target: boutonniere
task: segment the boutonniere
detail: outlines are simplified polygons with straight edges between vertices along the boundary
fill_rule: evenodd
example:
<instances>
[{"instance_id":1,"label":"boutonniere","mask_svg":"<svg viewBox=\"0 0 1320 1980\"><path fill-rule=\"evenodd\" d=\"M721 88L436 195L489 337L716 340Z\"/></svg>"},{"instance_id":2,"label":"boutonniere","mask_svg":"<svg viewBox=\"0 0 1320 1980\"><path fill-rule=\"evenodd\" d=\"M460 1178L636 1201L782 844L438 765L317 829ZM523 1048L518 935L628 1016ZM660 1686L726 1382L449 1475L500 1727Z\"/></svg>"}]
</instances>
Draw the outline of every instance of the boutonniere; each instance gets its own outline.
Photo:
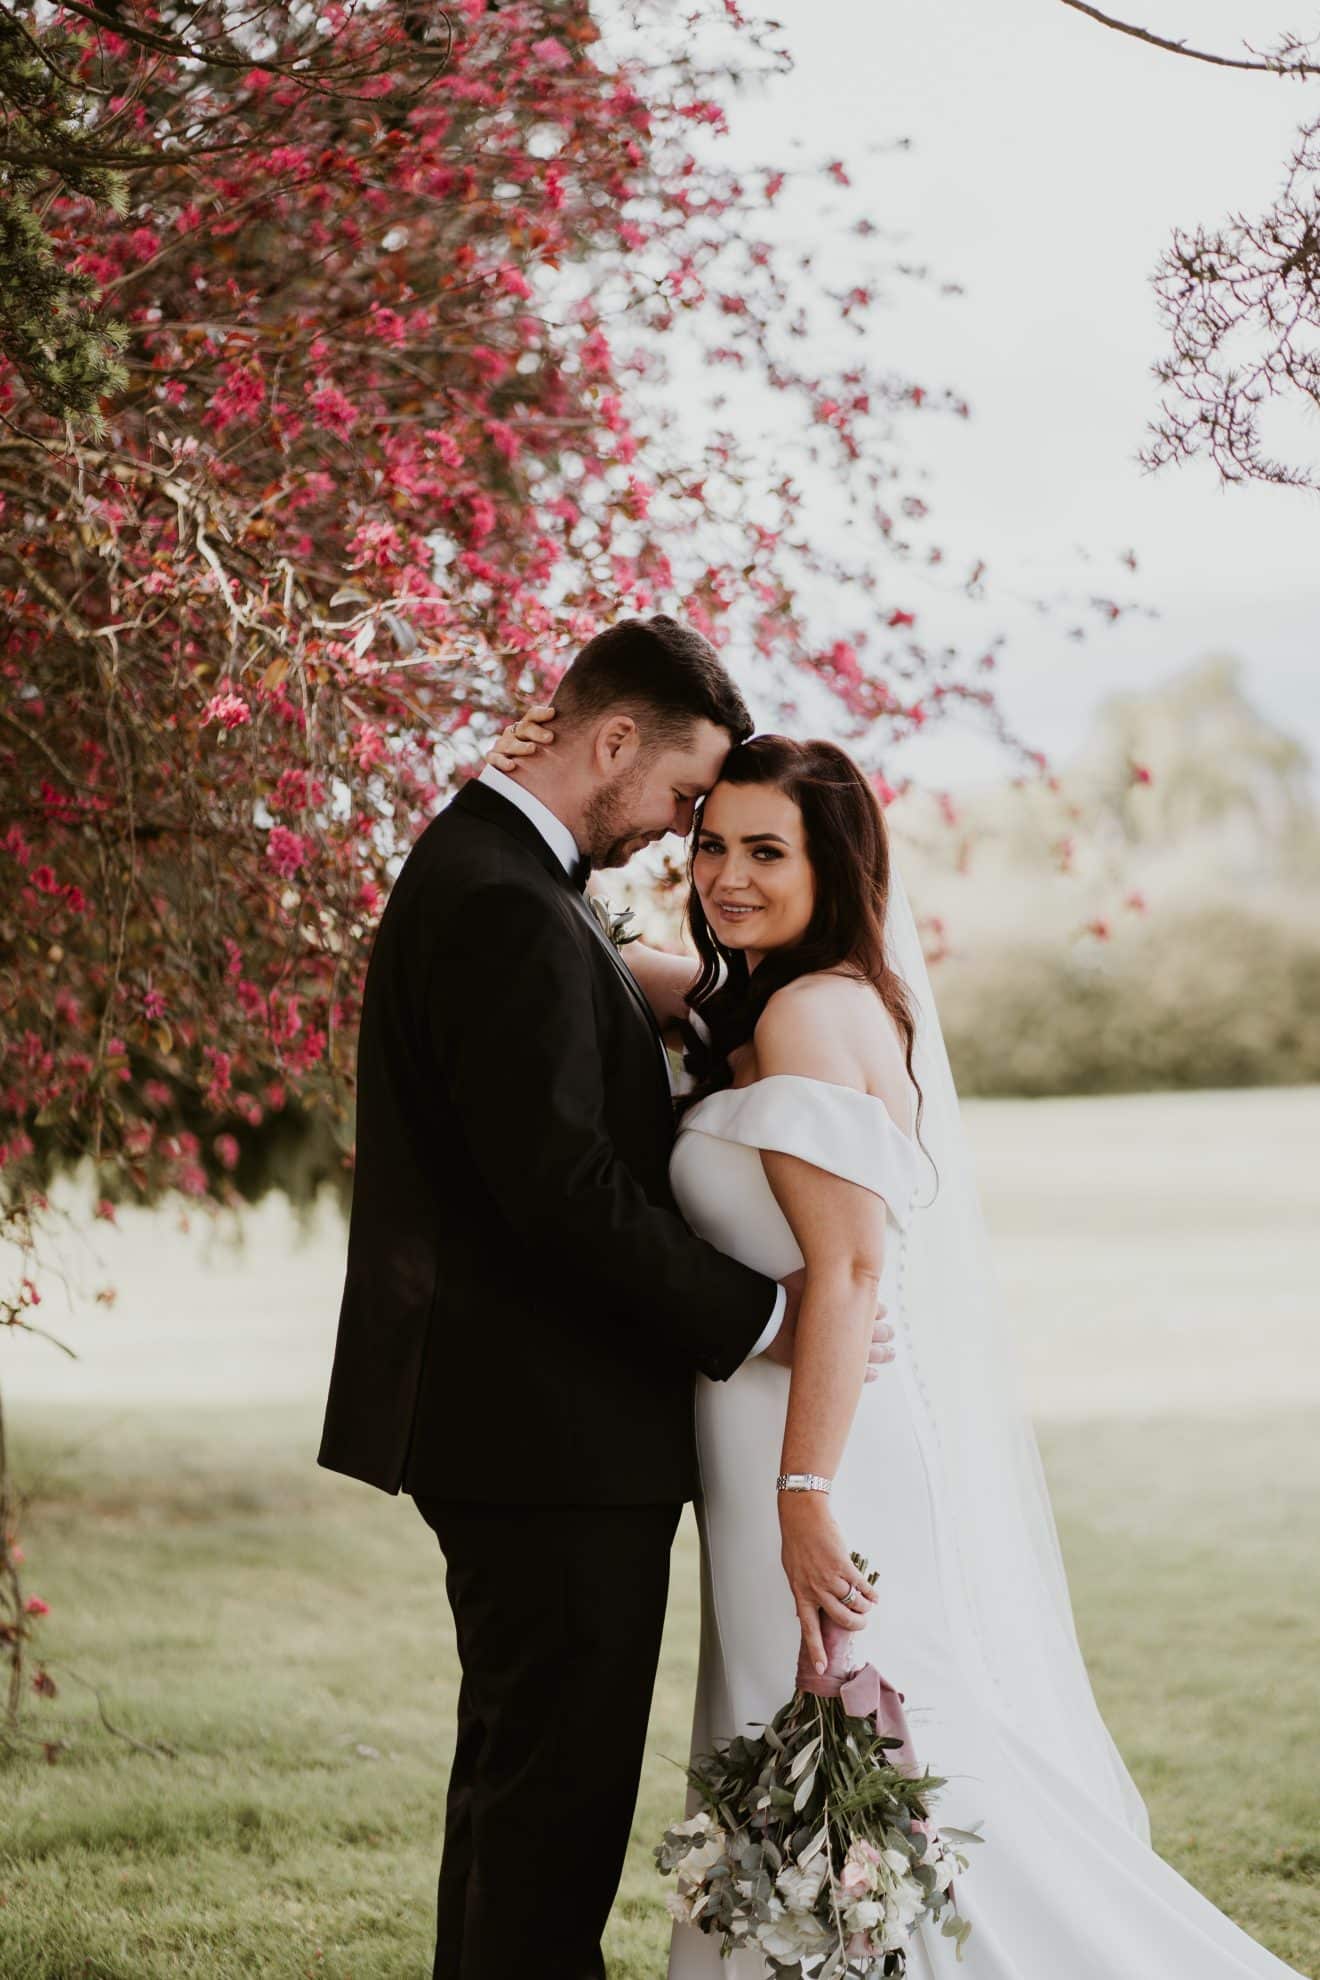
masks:
<instances>
[{"instance_id":1,"label":"boutonniere","mask_svg":"<svg viewBox=\"0 0 1320 1980\"><path fill-rule=\"evenodd\" d=\"M615 912L601 895L586 894L587 904L604 932L617 949L639 939L642 931L631 926L633 919L633 910L629 907Z\"/></svg>"}]
</instances>

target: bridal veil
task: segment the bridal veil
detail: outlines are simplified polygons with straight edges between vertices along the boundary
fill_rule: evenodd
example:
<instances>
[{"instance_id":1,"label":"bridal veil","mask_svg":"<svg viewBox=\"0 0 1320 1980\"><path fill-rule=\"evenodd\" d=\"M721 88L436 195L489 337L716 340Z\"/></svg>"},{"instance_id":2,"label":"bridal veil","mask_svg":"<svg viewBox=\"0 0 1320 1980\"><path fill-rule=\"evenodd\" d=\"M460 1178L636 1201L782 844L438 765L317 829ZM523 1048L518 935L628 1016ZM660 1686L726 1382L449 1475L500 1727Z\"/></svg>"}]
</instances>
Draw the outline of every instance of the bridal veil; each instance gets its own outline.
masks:
<instances>
[{"instance_id":1,"label":"bridal veil","mask_svg":"<svg viewBox=\"0 0 1320 1980\"><path fill-rule=\"evenodd\" d=\"M1039 1452L1022 1393L1015 1346L997 1287L971 1156L920 937L905 888L893 862L886 925L887 959L910 990L916 1026L913 1065L924 1096L920 1139L931 1160L923 1162L905 1250L901 1319L941 1476L933 1484L943 1501L939 1572L949 1611L967 1649L969 1675L979 1683L983 1703L1039 1755L1145 1842L1150 1840L1146 1809L1099 1714L1077 1638L1064 1567Z\"/></svg>"}]
</instances>

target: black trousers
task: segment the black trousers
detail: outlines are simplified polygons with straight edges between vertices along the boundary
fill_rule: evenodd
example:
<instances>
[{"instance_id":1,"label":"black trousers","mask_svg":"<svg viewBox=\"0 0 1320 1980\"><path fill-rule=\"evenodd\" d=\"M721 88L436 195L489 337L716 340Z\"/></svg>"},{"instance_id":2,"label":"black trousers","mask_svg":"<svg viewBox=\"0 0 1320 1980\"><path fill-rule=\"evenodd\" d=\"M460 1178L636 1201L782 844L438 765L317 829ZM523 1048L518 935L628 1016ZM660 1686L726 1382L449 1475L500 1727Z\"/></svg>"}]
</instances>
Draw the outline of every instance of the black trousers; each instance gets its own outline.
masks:
<instances>
[{"instance_id":1,"label":"black trousers","mask_svg":"<svg viewBox=\"0 0 1320 1980\"><path fill-rule=\"evenodd\" d=\"M500 1506L421 1497L415 1503L441 1543L462 1671L456 1746L448 1793L438 1900L434 1980L605 1980L600 1941L621 1876L635 1805L668 1591L670 1552L681 1506Z\"/></svg>"}]
</instances>

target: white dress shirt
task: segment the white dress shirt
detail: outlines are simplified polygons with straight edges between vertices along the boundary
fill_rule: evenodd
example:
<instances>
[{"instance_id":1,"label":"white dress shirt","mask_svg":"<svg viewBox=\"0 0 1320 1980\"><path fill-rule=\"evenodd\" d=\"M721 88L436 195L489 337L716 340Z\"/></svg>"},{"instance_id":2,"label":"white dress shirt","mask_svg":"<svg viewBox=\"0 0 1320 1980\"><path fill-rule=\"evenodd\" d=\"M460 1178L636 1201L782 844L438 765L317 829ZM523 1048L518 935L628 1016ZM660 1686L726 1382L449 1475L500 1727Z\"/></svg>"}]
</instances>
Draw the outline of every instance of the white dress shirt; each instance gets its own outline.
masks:
<instances>
[{"instance_id":1,"label":"white dress shirt","mask_svg":"<svg viewBox=\"0 0 1320 1980\"><path fill-rule=\"evenodd\" d=\"M567 873L571 873L580 856L580 849L571 830L543 801L513 778L487 764L477 779L512 803L532 824L562 864ZM747 1356L748 1360L762 1353L776 1337L782 1325L786 1302L786 1292L782 1285L777 1288L776 1300L767 1326ZM662 1048L666 1077L672 1086L672 1075L667 1053Z\"/></svg>"}]
</instances>

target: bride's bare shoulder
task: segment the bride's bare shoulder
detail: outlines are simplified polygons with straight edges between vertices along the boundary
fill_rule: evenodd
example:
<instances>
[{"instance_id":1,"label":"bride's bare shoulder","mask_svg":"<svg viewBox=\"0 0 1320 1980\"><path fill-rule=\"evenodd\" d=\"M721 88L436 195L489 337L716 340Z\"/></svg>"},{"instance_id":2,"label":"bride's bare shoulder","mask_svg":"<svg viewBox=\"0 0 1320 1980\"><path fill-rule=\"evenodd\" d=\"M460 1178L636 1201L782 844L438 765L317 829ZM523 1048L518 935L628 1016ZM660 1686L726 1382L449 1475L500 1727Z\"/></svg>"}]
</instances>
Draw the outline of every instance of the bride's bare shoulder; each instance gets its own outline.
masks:
<instances>
[{"instance_id":1,"label":"bride's bare shoulder","mask_svg":"<svg viewBox=\"0 0 1320 1980\"><path fill-rule=\"evenodd\" d=\"M804 1061L793 1065L778 1065L778 1071L811 1071L819 1079L830 1079L822 1063L837 1065L837 1080L873 1091L873 1083L894 1056L902 1068L902 1052L893 1020L868 981L823 969L812 976L798 976L771 997L756 1027L756 1057Z\"/></svg>"},{"instance_id":2,"label":"bride's bare shoulder","mask_svg":"<svg viewBox=\"0 0 1320 1980\"><path fill-rule=\"evenodd\" d=\"M912 1117L914 1096L906 1068L905 1046L895 1021L873 986L865 980L827 971L795 979L772 994L755 1030L755 1047L759 1074L794 1073L854 1086L882 1100L905 1131Z\"/></svg>"}]
</instances>

